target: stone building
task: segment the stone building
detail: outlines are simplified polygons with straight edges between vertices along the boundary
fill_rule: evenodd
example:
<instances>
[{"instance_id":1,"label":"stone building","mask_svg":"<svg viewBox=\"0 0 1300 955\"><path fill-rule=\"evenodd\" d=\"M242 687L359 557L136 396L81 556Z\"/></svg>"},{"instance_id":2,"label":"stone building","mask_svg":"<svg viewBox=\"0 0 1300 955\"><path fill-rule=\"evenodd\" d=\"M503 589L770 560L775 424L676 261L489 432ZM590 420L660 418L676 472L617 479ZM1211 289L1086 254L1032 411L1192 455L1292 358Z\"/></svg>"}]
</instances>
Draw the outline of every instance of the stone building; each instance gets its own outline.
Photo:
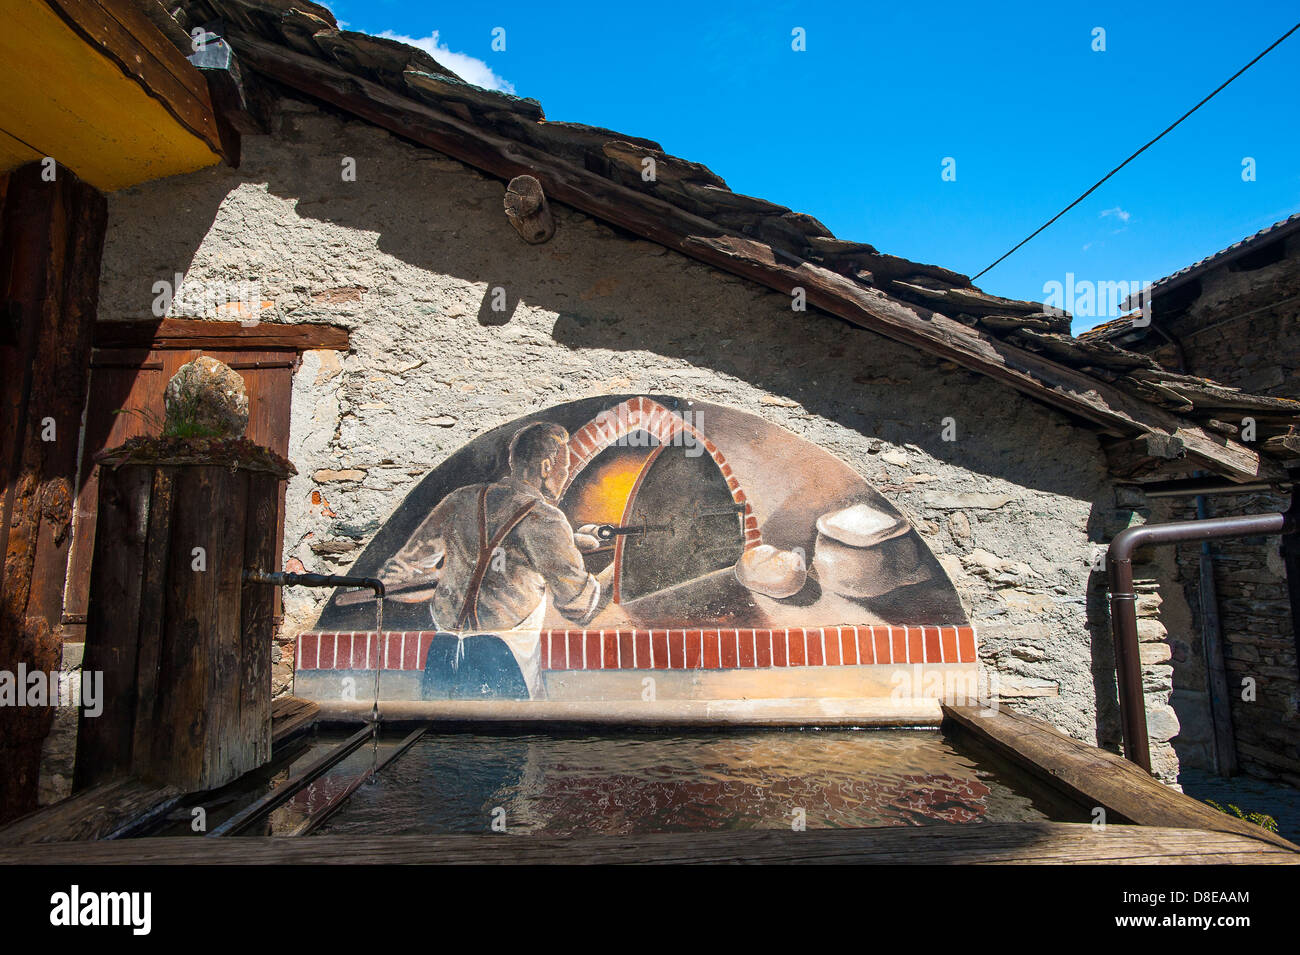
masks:
<instances>
[{"instance_id":1,"label":"stone building","mask_svg":"<svg viewBox=\"0 0 1300 955\"><path fill-rule=\"evenodd\" d=\"M1147 315L1113 321L1080 336L1084 340L1112 343L1150 356L1171 372L1207 378L1248 392L1285 399L1300 399L1300 215L1292 216L1153 284ZM1200 635L1209 627L1222 633L1222 663L1233 691L1216 718L1228 727L1229 750L1217 761L1225 772L1237 766L1252 774L1300 785L1300 756L1296 733L1300 683L1295 638L1297 595L1277 539L1251 539L1218 543L1203 558L1200 546L1179 546L1177 582L1185 588L1194 614L1190 632ZM1224 401L1215 426L1220 433L1258 444L1294 446L1300 438L1260 432L1278 419ZM1290 497L1261 489L1248 494L1224 494L1202 499L1199 514L1207 516L1288 510ZM1199 515L1196 501L1184 495L1164 501L1157 519L1191 519ZM1175 690L1181 712L1207 713L1203 682ZM1194 637L1181 651L1196 660L1204 653L1204 637ZM1255 700L1243 699L1242 681L1254 681ZM1202 560L1213 566L1209 584L1203 585Z\"/></svg>"},{"instance_id":2,"label":"stone building","mask_svg":"<svg viewBox=\"0 0 1300 955\"><path fill-rule=\"evenodd\" d=\"M1261 377L1250 395L1174 372L1143 352L1069 335L1070 316L983 293L965 276L834 237L815 217L730 191L718 175L643 138L546 118L538 102L471 87L417 49L340 29L324 7L276 0L184 0L154 20L187 53L194 28L222 31L195 59L226 97L223 130L237 140L237 160L109 189L86 406L63 602L47 623L62 638L64 667L78 666L95 524L93 455L145 427L118 408L152 408L173 371L199 352L221 358L248 382L252 436L295 462L282 507L282 566L324 573L378 574L460 471L504 462L508 440L527 422L564 420L575 462L593 474L584 424L630 408L635 427L666 446L685 426L646 423L707 409L696 435L735 509L736 549L714 579L733 602L738 579L755 595L676 622L628 614L596 629L552 619L541 626L543 679L553 699L640 691L645 661L682 679L664 682L678 700L816 707L896 697L901 664L978 671L1004 705L1041 717L1077 739L1119 747L1118 702L1102 555L1118 530L1162 517L1139 487L1179 466L1225 482L1282 487L1295 448L1281 440L1300 409ZM1163 780L1213 760L1194 613L1173 551L1152 551L1139 571L1141 656L1153 767ZM325 687L334 670L402 676L405 656L428 654L427 624L392 623L376 641L330 591L285 589L273 670L277 692ZM831 600L829 550L853 551L855 533L910 555L887 568L900 602ZM738 558L764 545L816 572L818 594L747 584ZM64 723L46 739L42 799L67 792L70 760ZM1260 439L1249 443L1219 427L1227 394L1232 408L1260 419ZM1288 660L1279 646L1275 657L1232 655L1232 665L1270 677ZM836 532L830 517L855 509L889 524ZM779 682L731 671L787 668ZM1253 590L1275 612L1286 594Z\"/></svg>"}]
</instances>

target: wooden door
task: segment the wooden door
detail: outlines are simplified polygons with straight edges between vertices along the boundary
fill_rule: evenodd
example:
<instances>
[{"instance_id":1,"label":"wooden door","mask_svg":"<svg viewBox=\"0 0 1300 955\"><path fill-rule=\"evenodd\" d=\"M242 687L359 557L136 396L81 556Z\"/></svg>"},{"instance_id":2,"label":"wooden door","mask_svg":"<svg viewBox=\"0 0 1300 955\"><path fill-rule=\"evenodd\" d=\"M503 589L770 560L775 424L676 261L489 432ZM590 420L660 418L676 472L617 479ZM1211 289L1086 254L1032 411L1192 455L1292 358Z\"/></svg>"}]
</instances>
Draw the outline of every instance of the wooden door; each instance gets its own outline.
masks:
<instances>
[{"instance_id":1,"label":"wooden door","mask_svg":"<svg viewBox=\"0 0 1300 955\"><path fill-rule=\"evenodd\" d=\"M167 383L181 366L203 354L222 361L243 376L249 399L248 438L287 457L292 377L298 358L296 352L236 349L155 349L101 348L92 353L90 382L78 480L78 491L64 605L64 639L75 643L84 639L91 559L93 553L98 493L98 467L93 460L100 451L118 446L131 437L157 433L163 418L163 394ZM281 569L285 482L281 482L276 539L276 570ZM280 595L277 587L274 613L278 619L281 612Z\"/></svg>"}]
</instances>

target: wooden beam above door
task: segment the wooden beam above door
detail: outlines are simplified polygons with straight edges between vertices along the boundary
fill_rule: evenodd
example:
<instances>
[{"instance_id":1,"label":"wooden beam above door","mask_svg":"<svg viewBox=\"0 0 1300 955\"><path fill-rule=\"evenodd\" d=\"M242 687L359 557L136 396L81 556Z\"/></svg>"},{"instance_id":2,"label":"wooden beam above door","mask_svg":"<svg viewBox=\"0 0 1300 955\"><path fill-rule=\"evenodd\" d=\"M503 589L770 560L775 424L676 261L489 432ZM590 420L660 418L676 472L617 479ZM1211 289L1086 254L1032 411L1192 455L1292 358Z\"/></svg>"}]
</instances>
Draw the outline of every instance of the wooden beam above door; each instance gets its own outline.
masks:
<instances>
[{"instance_id":1,"label":"wooden beam above door","mask_svg":"<svg viewBox=\"0 0 1300 955\"><path fill-rule=\"evenodd\" d=\"M351 349L348 329L339 326L303 323L261 323L249 326L234 322L176 319L162 319L145 321L102 321L96 324L93 344L96 349L121 348L156 350L197 349L230 349L302 351L318 349L345 351Z\"/></svg>"}]
</instances>

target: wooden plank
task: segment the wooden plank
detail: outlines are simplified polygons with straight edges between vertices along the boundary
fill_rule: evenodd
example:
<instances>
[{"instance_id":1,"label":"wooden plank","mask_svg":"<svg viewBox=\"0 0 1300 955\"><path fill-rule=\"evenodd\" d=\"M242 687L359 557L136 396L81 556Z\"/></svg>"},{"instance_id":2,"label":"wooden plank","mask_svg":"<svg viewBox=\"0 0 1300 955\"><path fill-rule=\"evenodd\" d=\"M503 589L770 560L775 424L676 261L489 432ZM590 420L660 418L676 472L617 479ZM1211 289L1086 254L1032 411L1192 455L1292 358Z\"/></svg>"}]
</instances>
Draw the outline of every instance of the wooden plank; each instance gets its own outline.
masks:
<instances>
[{"instance_id":1,"label":"wooden plank","mask_svg":"<svg viewBox=\"0 0 1300 955\"><path fill-rule=\"evenodd\" d=\"M1225 669L1223 639L1213 561L1208 543L1202 541L1199 559L1199 584L1198 593L1201 615L1201 630L1213 731L1215 769L1222 776L1234 776L1239 771L1231 709L1231 698Z\"/></svg>"},{"instance_id":2,"label":"wooden plank","mask_svg":"<svg viewBox=\"0 0 1300 955\"><path fill-rule=\"evenodd\" d=\"M23 665L47 672L59 669L64 589L70 543L81 416L89 370L90 338L98 302L98 275L107 215L105 198L66 169L52 182L44 181L40 164L29 164L7 176L5 214L0 226L0 300L6 325L0 344L0 481L4 490L0 525L0 660L7 669ZM51 724L53 710L46 706L0 707L0 821L35 807L41 744Z\"/></svg>"},{"instance_id":3,"label":"wooden plank","mask_svg":"<svg viewBox=\"0 0 1300 955\"><path fill-rule=\"evenodd\" d=\"M133 771L146 776L150 771L149 756L156 727L156 707L159 691L159 672L167 619L167 585L170 553L167 544L171 537L171 524L176 505L175 496L176 468L158 468L152 473L146 544L143 555L143 572L141 576L136 671L136 706L132 741Z\"/></svg>"},{"instance_id":4,"label":"wooden plank","mask_svg":"<svg viewBox=\"0 0 1300 955\"><path fill-rule=\"evenodd\" d=\"M283 697L272 702L271 711L272 754L276 753L278 747L291 738L312 725L315 721L319 712L319 705L311 701L293 697Z\"/></svg>"},{"instance_id":5,"label":"wooden plank","mask_svg":"<svg viewBox=\"0 0 1300 955\"><path fill-rule=\"evenodd\" d=\"M117 414L118 409L147 410L160 421L163 413L163 396L166 380L161 374L162 363L149 360L149 352L141 356L135 366L113 367L96 367L92 352L92 370L86 407L76 512L68 565L65 614L87 614L92 560L95 545L100 469L93 459L100 451L123 444L129 438L146 434L150 430L143 415L133 413Z\"/></svg>"},{"instance_id":6,"label":"wooden plank","mask_svg":"<svg viewBox=\"0 0 1300 955\"><path fill-rule=\"evenodd\" d=\"M1279 456L1292 457L1300 456L1300 435L1288 433L1267 438L1263 443L1264 450Z\"/></svg>"},{"instance_id":7,"label":"wooden plank","mask_svg":"<svg viewBox=\"0 0 1300 955\"><path fill-rule=\"evenodd\" d=\"M238 166L238 150L232 155L227 144L223 142L207 84L201 74L131 0L46 0L51 9L92 47L108 58L164 107L174 119L230 164Z\"/></svg>"},{"instance_id":8,"label":"wooden plank","mask_svg":"<svg viewBox=\"0 0 1300 955\"><path fill-rule=\"evenodd\" d=\"M709 831L609 836L458 835L262 837L227 839L172 837L0 848L0 865L199 864L242 865L264 864L331 865L380 864L721 864L729 863L934 865L939 864L1298 864L1300 853L1228 833L1116 825L1098 830L1087 824L1041 823L905 826L870 829Z\"/></svg>"},{"instance_id":9,"label":"wooden plank","mask_svg":"<svg viewBox=\"0 0 1300 955\"><path fill-rule=\"evenodd\" d=\"M904 304L837 273L788 256L756 241L740 238L665 201L618 184L526 144L510 140L326 63L242 33L229 37L244 61L265 75L410 140L435 149L507 181L522 174L536 177L549 197L704 262L788 294L796 287L804 288L809 303L846 320L990 376L1036 398L1091 421L1130 434L1158 432L1179 437L1191 455L1234 480L1283 478L1283 470L1237 442L1213 437L1199 427L1129 395L1113 386L967 327L939 313Z\"/></svg>"},{"instance_id":10,"label":"wooden plank","mask_svg":"<svg viewBox=\"0 0 1300 955\"><path fill-rule=\"evenodd\" d=\"M178 467L175 493L178 504L173 520L169 562L167 623L158 679L164 690L157 705L150 765L157 778L192 790L217 788L256 766L257 740L241 737L239 710L242 687L241 599L245 534L229 534L229 526L243 526L248 501L248 473L212 466ZM196 548L203 548L203 570L195 569Z\"/></svg>"},{"instance_id":11,"label":"wooden plank","mask_svg":"<svg viewBox=\"0 0 1300 955\"><path fill-rule=\"evenodd\" d=\"M238 355L215 355L228 363L232 368L252 362L256 367L239 369L246 383L249 400L249 423L248 432L250 439L288 458L294 365L268 363L265 358L275 352L249 352ZM275 498L278 505L273 518L275 529L273 552L265 569L282 571L285 504L288 481L280 481L275 491ZM278 620L283 611L283 592L281 588L270 588L272 617ZM299 359L295 353L294 363Z\"/></svg>"},{"instance_id":12,"label":"wooden plank","mask_svg":"<svg viewBox=\"0 0 1300 955\"><path fill-rule=\"evenodd\" d=\"M178 789L148 783L128 777L101 784L30 814L0 830L0 846L15 846L42 843L119 838L155 819L178 801L182 794Z\"/></svg>"},{"instance_id":13,"label":"wooden plank","mask_svg":"<svg viewBox=\"0 0 1300 955\"><path fill-rule=\"evenodd\" d=\"M103 672L103 711L96 717L80 716L73 790L85 789L126 775L130 770L136 708L136 684L138 669L138 628L143 582L139 569L146 564L152 481L149 470L137 466L101 472L96 543L90 584L83 672Z\"/></svg>"},{"instance_id":14,"label":"wooden plank","mask_svg":"<svg viewBox=\"0 0 1300 955\"><path fill-rule=\"evenodd\" d=\"M271 656L274 637L273 616L277 588L242 580L239 602L241 621L240 632L234 636L238 642L237 679L237 723L231 730L250 751L244 758L256 766L270 761L272 751ZM273 475L249 472L245 533L240 569L274 569L279 539L274 532L279 514L279 480Z\"/></svg>"},{"instance_id":15,"label":"wooden plank","mask_svg":"<svg viewBox=\"0 0 1300 955\"><path fill-rule=\"evenodd\" d=\"M182 319L164 319L144 321L102 321L96 324L94 331L94 348L134 348L152 350L194 349L275 350L300 351L318 349L347 351L350 347L348 329L337 326L313 323L296 323L292 324L263 322L250 326L235 322Z\"/></svg>"},{"instance_id":16,"label":"wooden plank","mask_svg":"<svg viewBox=\"0 0 1300 955\"><path fill-rule=\"evenodd\" d=\"M959 707L944 705L945 728L954 725L1008 757L1040 779L1084 805L1104 807L1112 816L1110 821L1131 822L1139 825L1206 830L1240 835L1300 852L1300 848L1287 840L1252 823L1227 815L1164 785L1132 763L1116 755L1064 735L1045 722L1000 708L995 710L975 706Z\"/></svg>"},{"instance_id":17,"label":"wooden plank","mask_svg":"<svg viewBox=\"0 0 1300 955\"><path fill-rule=\"evenodd\" d=\"M265 675L265 687L247 681L243 666L257 654L245 654L251 642L243 631L245 622L254 623L264 615L261 610L245 616L241 603L244 592L245 546L260 533L267 534L274 522L258 527L250 520L252 473L223 471L213 475L217 490L212 508L195 510L213 528L212 543L208 547L208 585L213 597L210 611L197 613L194 619L203 630L208 647L207 704L210 713L209 738L204 741L204 775L192 788L214 789L267 762L270 754L270 639L265 643L266 663L256 676ZM249 709L256 709L254 698L260 690L264 698L263 725L246 733L243 715L246 699ZM236 527L243 533L230 533Z\"/></svg>"}]
</instances>

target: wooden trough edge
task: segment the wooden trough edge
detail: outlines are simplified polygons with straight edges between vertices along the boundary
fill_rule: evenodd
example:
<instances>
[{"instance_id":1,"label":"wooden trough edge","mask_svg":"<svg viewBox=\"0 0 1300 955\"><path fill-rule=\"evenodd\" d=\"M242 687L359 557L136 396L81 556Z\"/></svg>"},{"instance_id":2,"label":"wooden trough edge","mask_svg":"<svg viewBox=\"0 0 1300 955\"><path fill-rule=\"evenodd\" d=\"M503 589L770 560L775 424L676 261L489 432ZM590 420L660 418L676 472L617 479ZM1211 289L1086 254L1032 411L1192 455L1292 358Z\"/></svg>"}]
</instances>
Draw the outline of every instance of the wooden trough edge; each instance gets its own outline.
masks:
<instances>
[{"instance_id":1,"label":"wooden trough edge","mask_svg":"<svg viewBox=\"0 0 1300 955\"><path fill-rule=\"evenodd\" d=\"M731 726L803 727L807 726L939 728L943 712L936 699L922 698L898 700L883 698L812 699L555 701L379 701L380 721L399 722L419 721L552 724L556 723L717 728ZM358 722L370 719L373 702L319 701L321 721Z\"/></svg>"},{"instance_id":2,"label":"wooden trough edge","mask_svg":"<svg viewBox=\"0 0 1300 955\"><path fill-rule=\"evenodd\" d=\"M123 839L140 830L176 805L186 794L179 788L154 783L132 776L105 782L88 788L56 803L35 810L0 829L0 846L24 846L41 843ZM314 702L294 697L283 697L272 703L272 749L309 729L316 721L320 707Z\"/></svg>"},{"instance_id":3,"label":"wooden trough edge","mask_svg":"<svg viewBox=\"0 0 1300 955\"><path fill-rule=\"evenodd\" d=\"M788 830L727 830L629 835L537 836L504 834L253 837L222 839L159 837L110 842L54 844L0 849L0 865L110 864L217 865L316 864L873 864L1300 864L1300 854L1230 833L1122 825L1099 830L1088 824L1028 822L1009 824L906 826L865 829Z\"/></svg>"},{"instance_id":4,"label":"wooden trough edge","mask_svg":"<svg viewBox=\"0 0 1300 955\"><path fill-rule=\"evenodd\" d=\"M1125 758L1065 735L1046 722L1001 708L943 705L944 729L968 733L1054 789L1085 805L1103 807L1110 816L1107 822L1133 823L1142 826L1220 832L1250 838L1300 854L1300 847L1280 836L1250 822L1232 817L1165 785Z\"/></svg>"},{"instance_id":5,"label":"wooden trough edge","mask_svg":"<svg viewBox=\"0 0 1300 955\"><path fill-rule=\"evenodd\" d=\"M185 795L179 788L151 783L132 776L105 782L86 789L50 806L39 808L0 829L0 847L25 846L40 843L64 843L121 839L142 828L172 808Z\"/></svg>"}]
</instances>

